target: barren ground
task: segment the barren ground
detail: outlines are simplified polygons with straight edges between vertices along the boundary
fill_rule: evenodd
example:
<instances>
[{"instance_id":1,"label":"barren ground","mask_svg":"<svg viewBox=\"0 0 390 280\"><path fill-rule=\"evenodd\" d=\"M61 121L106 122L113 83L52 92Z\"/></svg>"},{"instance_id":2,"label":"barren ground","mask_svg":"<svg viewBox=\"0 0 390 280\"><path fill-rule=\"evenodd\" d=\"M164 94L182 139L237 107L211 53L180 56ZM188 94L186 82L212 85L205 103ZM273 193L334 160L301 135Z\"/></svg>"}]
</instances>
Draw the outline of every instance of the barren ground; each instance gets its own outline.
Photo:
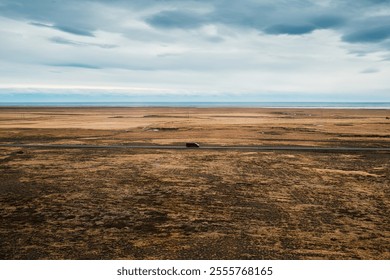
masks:
<instances>
[{"instance_id":1,"label":"barren ground","mask_svg":"<svg viewBox=\"0 0 390 280\"><path fill-rule=\"evenodd\" d=\"M0 151L0 259L390 259L390 152L317 153L309 152L272 152L189 150L73 149L28 149L2 147ZM0 143L95 144L183 144L193 140L203 145L276 145L382 147L390 147L390 110L346 110L195 108L0 108Z\"/></svg>"}]
</instances>

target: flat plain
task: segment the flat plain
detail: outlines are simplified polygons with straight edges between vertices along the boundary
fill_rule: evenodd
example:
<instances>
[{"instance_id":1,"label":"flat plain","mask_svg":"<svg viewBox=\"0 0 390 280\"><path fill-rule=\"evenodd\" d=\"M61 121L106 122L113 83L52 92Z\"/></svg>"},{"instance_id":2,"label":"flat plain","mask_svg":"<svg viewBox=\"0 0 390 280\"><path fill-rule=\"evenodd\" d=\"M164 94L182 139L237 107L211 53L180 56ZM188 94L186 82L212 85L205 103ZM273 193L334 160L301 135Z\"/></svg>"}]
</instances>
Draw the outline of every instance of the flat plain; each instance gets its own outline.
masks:
<instances>
[{"instance_id":1,"label":"flat plain","mask_svg":"<svg viewBox=\"0 0 390 280\"><path fill-rule=\"evenodd\" d=\"M0 147L0 259L390 259L390 152L255 151L184 149L179 150L139 149L72 149ZM183 145L187 142L197 142L202 146L308 146L331 147L390 147L390 110L332 109L224 108L43 108L1 107L0 112L0 144L161 145Z\"/></svg>"}]
</instances>

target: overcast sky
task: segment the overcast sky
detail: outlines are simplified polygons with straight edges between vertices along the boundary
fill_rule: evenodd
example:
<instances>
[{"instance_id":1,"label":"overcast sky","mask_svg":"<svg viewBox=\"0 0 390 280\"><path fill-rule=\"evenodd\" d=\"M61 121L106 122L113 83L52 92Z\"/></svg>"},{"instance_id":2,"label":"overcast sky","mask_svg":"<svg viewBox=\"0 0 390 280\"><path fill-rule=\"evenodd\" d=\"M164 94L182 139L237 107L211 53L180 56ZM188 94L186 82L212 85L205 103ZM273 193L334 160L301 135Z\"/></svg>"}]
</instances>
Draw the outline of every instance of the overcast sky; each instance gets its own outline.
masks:
<instances>
[{"instance_id":1,"label":"overcast sky","mask_svg":"<svg viewBox=\"0 0 390 280\"><path fill-rule=\"evenodd\" d=\"M390 102L390 0L144 0L33 0L0 0L0 101L142 101L386 101Z\"/></svg>"}]
</instances>

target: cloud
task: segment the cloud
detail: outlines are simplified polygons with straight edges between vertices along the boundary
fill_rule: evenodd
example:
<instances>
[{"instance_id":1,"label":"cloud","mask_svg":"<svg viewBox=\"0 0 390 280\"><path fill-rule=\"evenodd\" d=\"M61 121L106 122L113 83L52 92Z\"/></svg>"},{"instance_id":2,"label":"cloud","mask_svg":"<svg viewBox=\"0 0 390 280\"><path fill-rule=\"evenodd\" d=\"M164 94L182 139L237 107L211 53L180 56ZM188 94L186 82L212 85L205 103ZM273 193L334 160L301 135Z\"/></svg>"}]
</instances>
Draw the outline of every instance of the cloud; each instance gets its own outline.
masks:
<instances>
[{"instance_id":1,"label":"cloud","mask_svg":"<svg viewBox=\"0 0 390 280\"><path fill-rule=\"evenodd\" d=\"M347 42L354 43L378 43L390 38L390 25L383 25L385 26L381 26L370 28L366 28L361 30L357 30L343 36L342 39Z\"/></svg>"},{"instance_id":2,"label":"cloud","mask_svg":"<svg viewBox=\"0 0 390 280\"><path fill-rule=\"evenodd\" d=\"M251 0L235 2L224 0L214 1L198 1L206 6L202 11L198 9L190 10L191 5L194 5L195 1L186 1L189 7L183 8L178 4L174 10L165 10L153 12L145 17L145 21L154 28L171 29L180 29L184 30L201 28L203 26L212 24L229 26L244 29L255 29L270 35L302 35L309 34L316 30L330 29L339 33L342 40L348 43L380 43L390 37L390 28L387 24L379 25L389 21L388 15L383 17L383 13L390 15L390 1L366 0L357 2L352 0L336 1L327 1L291 0L288 4L284 1L264 1L260 2ZM177 3L177 1L166 1L166 3Z\"/></svg>"},{"instance_id":3,"label":"cloud","mask_svg":"<svg viewBox=\"0 0 390 280\"><path fill-rule=\"evenodd\" d=\"M388 0L365 0L372 3L377 4L387 3L387 5L390 1Z\"/></svg>"},{"instance_id":4,"label":"cloud","mask_svg":"<svg viewBox=\"0 0 390 280\"><path fill-rule=\"evenodd\" d=\"M188 11L162 11L146 19L147 22L153 26L161 28L181 28L185 29L190 28L197 28L201 26L205 22L201 15Z\"/></svg>"},{"instance_id":5,"label":"cloud","mask_svg":"<svg viewBox=\"0 0 390 280\"><path fill-rule=\"evenodd\" d=\"M375 68L368 68L363 70L359 73L365 74L369 74L376 73L380 72L380 70Z\"/></svg>"},{"instance_id":6,"label":"cloud","mask_svg":"<svg viewBox=\"0 0 390 280\"><path fill-rule=\"evenodd\" d=\"M47 27L59 30L71 34L85 36L92 36L96 26L95 24L97 19L94 15L93 2L82 0L78 1L72 0L64 1L42 0L33 1L25 0L17 0L13 1L1 0L0 2L4 5L0 11L0 16L4 16L9 18L33 22L40 24L41 22L41 27Z\"/></svg>"},{"instance_id":7,"label":"cloud","mask_svg":"<svg viewBox=\"0 0 390 280\"><path fill-rule=\"evenodd\" d=\"M40 27L53 28L53 27L52 25L36 22L32 22L29 24Z\"/></svg>"},{"instance_id":8,"label":"cloud","mask_svg":"<svg viewBox=\"0 0 390 280\"><path fill-rule=\"evenodd\" d=\"M57 64L52 64L49 66L64 67L78 68L89 69L101 69L101 67L94 65L79 63L61 63Z\"/></svg>"},{"instance_id":9,"label":"cloud","mask_svg":"<svg viewBox=\"0 0 390 280\"><path fill-rule=\"evenodd\" d=\"M55 29L60 31L72 34L82 36L94 37L94 35L93 33L89 31L76 28L72 27L63 26L53 25L36 22L32 22L31 25L42 27Z\"/></svg>"},{"instance_id":10,"label":"cloud","mask_svg":"<svg viewBox=\"0 0 390 280\"><path fill-rule=\"evenodd\" d=\"M76 28L67 26L61 26L55 25L51 28L57 29L61 31L76 35L85 36L94 37L94 35L93 33L89 31Z\"/></svg>"},{"instance_id":11,"label":"cloud","mask_svg":"<svg viewBox=\"0 0 390 280\"><path fill-rule=\"evenodd\" d=\"M111 44L106 44L92 43L77 41L73 40L69 40L62 37L53 37L49 39L52 42L59 44L75 46L86 47L92 46L101 48L106 49L110 49L118 47L117 45Z\"/></svg>"},{"instance_id":12,"label":"cloud","mask_svg":"<svg viewBox=\"0 0 390 280\"><path fill-rule=\"evenodd\" d=\"M269 27L265 29L265 32L269 34L277 34L275 35L283 34L296 35L300 35L310 33L314 30L316 29L316 27L312 25L290 25L280 24L278 25L274 25Z\"/></svg>"},{"instance_id":13,"label":"cloud","mask_svg":"<svg viewBox=\"0 0 390 280\"><path fill-rule=\"evenodd\" d=\"M189 0L185 1L175 0L169 0L159 1L155 0L133 1L115 0L111 1L103 0L97 0L93 1L81 0L58 1L44 0L35 1L21 0L10 1L0 0L3 6L0 15L18 19L32 20L34 25L54 29L74 35L91 37L96 36L96 31L100 30L125 34L132 34L133 38L145 38L142 34L126 23L129 19L138 20L158 29L174 29L189 30L201 28L206 25L226 25L234 28L253 29L272 35L286 34L291 35L300 35L309 34L316 30L331 29L339 33L342 40L349 43L380 42L389 37L386 25L378 26L380 22L386 23L390 20L382 15L389 15L390 1L386 0L343 0L337 1L293 0L289 1L279 0L265 0L261 1L251 0L238 1L220 0Z\"/></svg>"},{"instance_id":14,"label":"cloud","mask_svg":"<svg viewBox=\"0 0 390 280\"><path fill-rule=\"evenodd\" d=\"M311 19L311 23L315 25L316 27L321 29L328 28L336 28L341 26L345 24L346 23L345 18L341 17L343 16L327 15L320 15Z\"/></svg>"},{"instance_id":15,"label":"cloud","mask_svg":"<svg viewBox=\"0 0 390 280\"><path fill-rule=\"evenodd\" d=\"M388 80L390 69L388 59L390 55L390 1L368 0L246 0L239 1L223 0L133 0L70 0L64 1L42 0L0 0L0 38L0 83L33 84L43 81L48 84L67 85L70 81L76 85L140 87L168 88L177 93L189 92L222 93L278 94L284 96L299 92L309 95L327 92L352 93L377 92L386 93L390 88Z\"/></svg>"}]
</instances>

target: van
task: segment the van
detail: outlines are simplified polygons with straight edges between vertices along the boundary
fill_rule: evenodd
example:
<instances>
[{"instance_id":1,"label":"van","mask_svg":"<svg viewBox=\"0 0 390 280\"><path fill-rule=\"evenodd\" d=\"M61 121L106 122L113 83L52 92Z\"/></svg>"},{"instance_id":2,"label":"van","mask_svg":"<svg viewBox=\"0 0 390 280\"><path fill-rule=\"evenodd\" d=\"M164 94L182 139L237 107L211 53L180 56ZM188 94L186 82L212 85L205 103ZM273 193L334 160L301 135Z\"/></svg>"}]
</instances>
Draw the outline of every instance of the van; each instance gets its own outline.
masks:
<instances>
[{"instance_id":1,"label":"van","mask_svg":"<svg viewBox=\"0 0 390 280\"><path fill-rule=\"evenodd\" d=\"M186 147L189 148L199 148L200 146L198 143L194 142L188 142L187 144L186 142Z\"/></svg>"}]
</instances>

